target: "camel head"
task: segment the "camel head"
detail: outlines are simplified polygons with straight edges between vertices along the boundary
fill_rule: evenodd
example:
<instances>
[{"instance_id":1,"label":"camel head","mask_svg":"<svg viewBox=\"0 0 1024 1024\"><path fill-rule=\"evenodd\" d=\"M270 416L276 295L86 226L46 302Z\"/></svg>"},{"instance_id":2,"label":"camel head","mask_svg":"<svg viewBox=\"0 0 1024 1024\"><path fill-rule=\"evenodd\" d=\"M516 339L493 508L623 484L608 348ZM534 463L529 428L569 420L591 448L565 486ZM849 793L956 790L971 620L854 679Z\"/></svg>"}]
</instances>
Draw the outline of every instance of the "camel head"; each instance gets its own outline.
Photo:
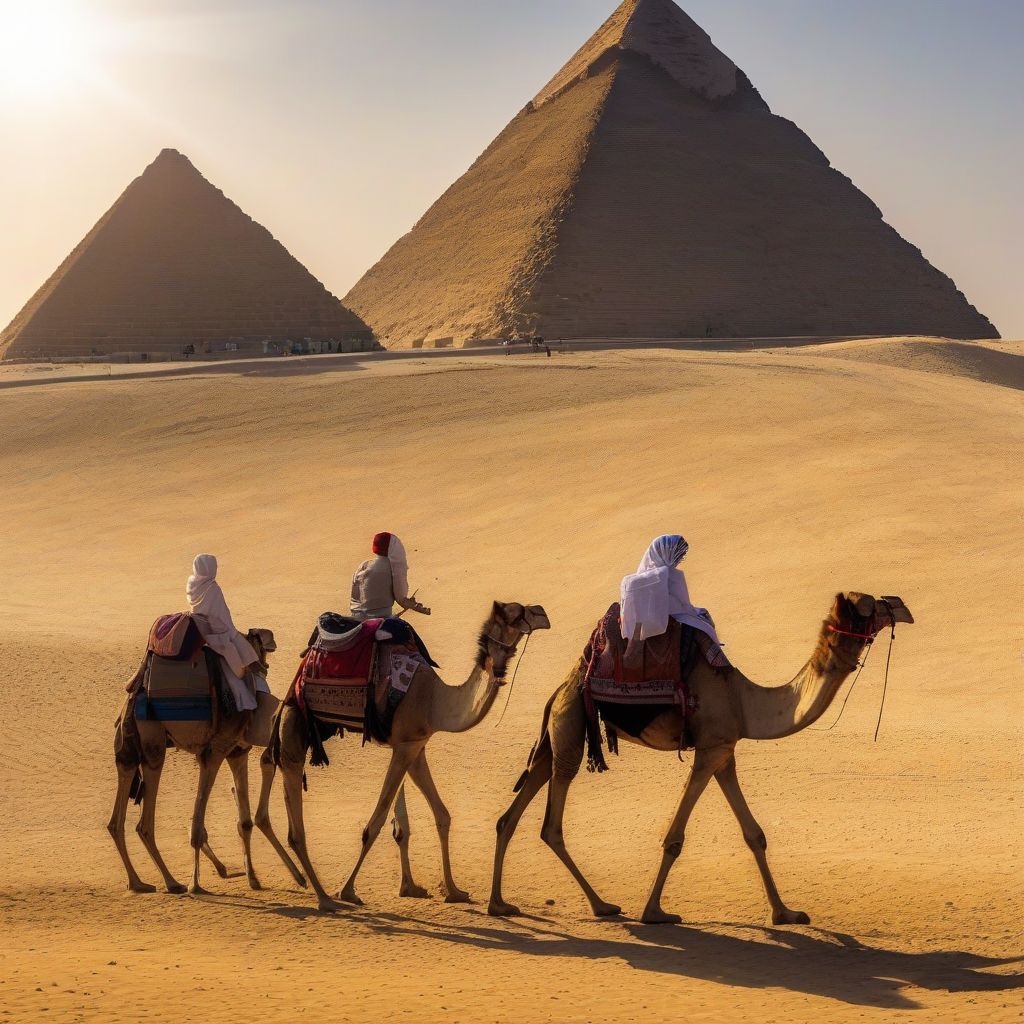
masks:
<instances>
[{"instance_id":1,"label":"camel head","mask_svg":"<svg viewBox=\"0 0 1024 1024\"><path fill-rule=\"evenodd\" d=\"M865 648L882 630L894 627L897 622L914 623L913 617L901 598L890 596L877 598L857 592L838 593L824 622L821 637L813 659L816 669L823 670L837 654L840 664L855 667Z\"/></svg>"},{"instance_id":2,"label":"camel head","mask_svg":"<svg viewBox=\"0 0 1024 1024\"><path fill-rule=\"evenodd\" d=\"M542 606L526 606L516 603L506 603L495 601L490 615L483 627L479 638L478 663L483 669L490 660L493 673L499 684L503 681L509 663L515 654L520 640L535 630L550 629L550 622Z\"/></svg>"},{"instance_id":3,"label":"camel head","mask_svg":"<svg viewBox=\"0 0 1024 1024\"><path fill-rule=\"evenodd\" d=\"M914 623L914 618L902 600L894 596L875 597L857 592L838 593L825 623L825 631L829 641L828 647L834 647L844 644L862 647L883 630L894 627L896 623Z\"/></svg>"},{"instance_id":4,"label":"camel head","mask_svg":"<svg viewBox=\"0 0 1024 1024\"><path fill-rule=\"evenodd\" d=\"M273 631L266 629L250 629L246 635L250 643L256 651L262 668L268 668L268 655L277 651L276 642Z\"/></svg>"}]
</instances>

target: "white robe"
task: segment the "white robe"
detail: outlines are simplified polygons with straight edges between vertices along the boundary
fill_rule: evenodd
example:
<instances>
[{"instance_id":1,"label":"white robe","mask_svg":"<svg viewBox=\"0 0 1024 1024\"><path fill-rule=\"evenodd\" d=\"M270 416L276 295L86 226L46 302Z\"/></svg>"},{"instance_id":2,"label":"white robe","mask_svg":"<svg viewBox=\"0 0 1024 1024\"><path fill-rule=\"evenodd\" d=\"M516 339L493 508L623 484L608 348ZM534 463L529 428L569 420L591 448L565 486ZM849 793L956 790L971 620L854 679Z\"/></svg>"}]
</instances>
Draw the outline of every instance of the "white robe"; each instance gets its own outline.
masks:
<instances>
[{"instance_id":1,"label":"white robe","mask_svg":"<svg viewBox=\"0 0 1024 1024\"><path fill-rule=\"evenodd\" d=\"M637 573L624 577L621 588L621 606L622 632L627 641L635 636L638 629L642 640L661 635L667 630L669 619L673 618L706 634L721 647L714 623L707 609L697 607L691 602L684 573L673 565L666 565L656 541L641 562ZM678 538L683 550L685 553L685 542Z\"/></svg>"},{"instance_id":2,"label":"white robe","mask_svg":"<svg viewBox=\"0 0 1024 1024\"><path fill-rule=\"evenodd\" d=\"M244 678L249 667L258 661L258 654L248 640L235 627L222 590L215 580L216 560L209 556L198 556L195 569L204 569L208 572L212 561L212 571L207 575L193 575L188 582L187 596L192 614L207 645L220 656L225 679L239 711L254 710L257 706L256 700Z\"/></svg>"}]
</instances>

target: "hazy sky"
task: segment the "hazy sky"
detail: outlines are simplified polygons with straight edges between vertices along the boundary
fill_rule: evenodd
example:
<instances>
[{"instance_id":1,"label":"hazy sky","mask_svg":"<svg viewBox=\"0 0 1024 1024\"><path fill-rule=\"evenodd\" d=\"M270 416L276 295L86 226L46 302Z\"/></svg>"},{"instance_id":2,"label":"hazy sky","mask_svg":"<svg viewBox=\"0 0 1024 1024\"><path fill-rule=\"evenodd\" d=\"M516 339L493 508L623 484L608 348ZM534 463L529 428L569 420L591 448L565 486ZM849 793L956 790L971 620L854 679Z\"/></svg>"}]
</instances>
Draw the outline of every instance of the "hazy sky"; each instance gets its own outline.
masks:
<instances>
[{"instance_id":1,"label":"hazy sky","mask_svg":"<svg viewBox=\"0 0 1024 1024\"><path fill-rule=\"evenodd\" d=\"M611 0L0 0L0 322L7 322L127 185L164 146L180 149L226 194L267 227L339 297L405 232L614 8ZM1024 170L1024 0L688 0L682 6L747 73L774 111L795 121L882 208L887 220L946 272L1007 337L1024 337L1022 178Z\"/></svg>"}]
</instances>

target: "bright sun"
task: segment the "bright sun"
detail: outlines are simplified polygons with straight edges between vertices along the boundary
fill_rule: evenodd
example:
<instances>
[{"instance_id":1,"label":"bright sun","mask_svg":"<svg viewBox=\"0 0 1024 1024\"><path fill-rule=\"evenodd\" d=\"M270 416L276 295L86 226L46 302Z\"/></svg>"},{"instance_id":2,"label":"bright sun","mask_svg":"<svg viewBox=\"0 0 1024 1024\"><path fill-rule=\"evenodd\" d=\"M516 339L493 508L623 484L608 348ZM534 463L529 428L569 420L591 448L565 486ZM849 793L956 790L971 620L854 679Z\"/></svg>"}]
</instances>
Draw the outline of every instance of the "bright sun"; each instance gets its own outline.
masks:
<instances>
[{"instance_id":1,"label":"bright sun","mask_svg":"<svg viewBox=\"0 0 1024 1024\"><path fill-rule=\"evenodd\" d=\"M28 99L69 91L88 73L95 55L96 34L81 10L81 0L0 0L0 92Z\"/></svg>"}]
</instances>

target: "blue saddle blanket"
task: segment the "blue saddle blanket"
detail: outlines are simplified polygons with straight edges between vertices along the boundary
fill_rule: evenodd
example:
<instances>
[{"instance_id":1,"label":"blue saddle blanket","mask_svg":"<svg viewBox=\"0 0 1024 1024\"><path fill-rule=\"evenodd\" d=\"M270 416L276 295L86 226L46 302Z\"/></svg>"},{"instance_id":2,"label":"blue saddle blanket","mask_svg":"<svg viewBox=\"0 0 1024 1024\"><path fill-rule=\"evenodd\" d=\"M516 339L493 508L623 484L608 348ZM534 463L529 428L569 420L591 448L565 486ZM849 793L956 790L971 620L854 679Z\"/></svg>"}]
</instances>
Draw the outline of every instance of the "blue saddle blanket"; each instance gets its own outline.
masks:
<instances>
[{"instance_id":1,"label":"blue saddle blanket","mask_svg":"<svg viewBox=\"0 0 1024 1024\"><path fill-rule=\"evenodd\" d=\"M151 699L143 688L136 695L135 716L137 720L155 720L165 722L212 722L212 706L210 697L167 697Z\"/></svg>"}]
</instances>

